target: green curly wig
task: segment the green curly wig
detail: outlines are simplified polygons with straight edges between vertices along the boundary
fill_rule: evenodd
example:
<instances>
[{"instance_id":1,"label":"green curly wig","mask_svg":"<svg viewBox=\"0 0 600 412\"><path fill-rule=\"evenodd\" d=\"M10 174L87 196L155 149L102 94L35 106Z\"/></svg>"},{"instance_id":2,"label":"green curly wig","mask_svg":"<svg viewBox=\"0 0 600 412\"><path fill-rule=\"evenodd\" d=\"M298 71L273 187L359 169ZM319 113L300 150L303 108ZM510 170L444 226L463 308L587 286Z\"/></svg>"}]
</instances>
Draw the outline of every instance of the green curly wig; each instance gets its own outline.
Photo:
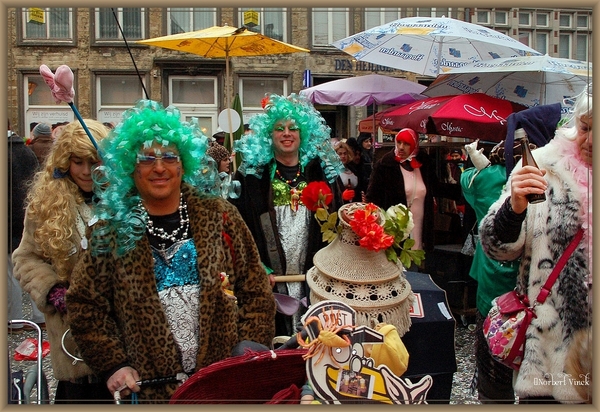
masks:
<instances>
[{"instance_id":1,"label":"green curly wig","mask_svg":"<svg viewBox=\"0 0 600 412\"><path fill-rule=\"evenodd\" d=\"M250 174L260 178L265 168L274 158L274 153L272 145L272 133L277 122L283 120L294 120L300 131L299 161L303 168L313 159L317 157L321 159L321 164L329 182L333 182L343 169L343 165L331 145L330 138L331 130L322 116L304 96L293 93L287 97L271 94L263 100L264 113L256 114L250 118L249 123L252 133L244 135L240 140L234 142L234 150L242 155L242 163L238 170L244 175Z\"/></svg>"},{"instance_id":2,"label":"green curly wig","mask_svg":"<svg viewBox=\"0 0 600 412\"><path fill-rule=\"evenodd\" d=\"M93 173L96 195L98 202L95 208L95 214L104 224L93 228L91 245L95 254L110 252L110 234L117 237L114 240L117 254L121 255L132 249L145 232L147 216L134 182L133 174L136 166L137 154L142 147L150 147L155 141L165 146L173 144L177 147L184 170L183 181L195 187L201 196L219 196L218 173L215 162L206 154L208 139L201 131L195 118L191 122L181 121L181 113L174 105L164 108L160 103L149 100L139 100L135 107L125 111L121 121L100 144L103 155L102 164Z\"/></svg>"}]
</instances>

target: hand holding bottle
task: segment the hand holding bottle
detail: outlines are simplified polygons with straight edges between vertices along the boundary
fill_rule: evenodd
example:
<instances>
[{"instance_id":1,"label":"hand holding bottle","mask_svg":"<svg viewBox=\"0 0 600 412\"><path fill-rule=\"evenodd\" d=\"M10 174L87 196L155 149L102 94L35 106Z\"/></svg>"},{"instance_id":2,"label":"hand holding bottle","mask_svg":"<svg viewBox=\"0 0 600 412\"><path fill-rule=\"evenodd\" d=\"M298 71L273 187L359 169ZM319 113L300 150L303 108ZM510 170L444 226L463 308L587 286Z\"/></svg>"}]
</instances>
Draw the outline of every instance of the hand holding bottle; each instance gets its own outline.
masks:
<instances>
[{"instance_id":1,"label":"hand holding bottle","mask_svg":"<svg viewBox=\"0 0 600 412\"><path fill-rule=\"evenodd\" d=\"M527 207L529 203L533 204L545 201L545 191L547 187L547 183L543 176L546 172L539 169L531 153L528 140L522 128L515 131L515 139L521 139L521 148L523 152L522 161L523 167L511 174L511 207L515 213L522 213Z\"/></svg>"}]
</instances>

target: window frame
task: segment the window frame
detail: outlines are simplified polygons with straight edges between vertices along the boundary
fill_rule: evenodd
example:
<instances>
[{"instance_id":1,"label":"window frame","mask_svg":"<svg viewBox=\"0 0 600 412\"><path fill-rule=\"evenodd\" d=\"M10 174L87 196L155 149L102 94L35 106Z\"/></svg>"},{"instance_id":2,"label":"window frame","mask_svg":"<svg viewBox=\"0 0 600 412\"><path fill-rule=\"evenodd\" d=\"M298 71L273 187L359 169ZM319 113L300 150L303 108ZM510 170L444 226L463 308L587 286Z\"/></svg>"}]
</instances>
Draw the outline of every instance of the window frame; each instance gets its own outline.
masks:
<instances>
[{"instance_id":1,"label":"window frame","mask_svg":"<svg viewBox=\"0 0 600 412\"><path fill-rule=\"evenodd\" d=\"M32 38L26 36L26 23L29 8L16 8L16 16L20 16L16 18L17 32L17 45L37 45L41 43L47 44L72 46L76 45L77 33L77 8L71 7L60 7L68 10L69 18L69 38ZM48 16L50 10L58 7L41 7ZM47 34L49 29L45 30Z\"/></svg>"},{"instance_id":2,"label":"window frame","mask_svg":"<svg viewBox=\"0 0 600 412\"><path fill-rule=\"evenodd\" d=\"M581 61L588 62L589 60L589 45L588 45L590 40L588 35L583 32L579 32L575 34L576 44L574 48L574 58ZM580 59L579 54L579 50L580 40L581 38L585 39L585 57Z\"/></svg>"},{"instance_id":3,"label":"window frame","mask_svg":"<svg viewBox=\"0 0 600 412\"><path fill-rule=\"evenodd\" d=\"M115 78L124 77L131 78L135 77L135 81L139 83L139 78L136 72L127 70L129 71L117 72L94 72L94 97L95 104L94 111L98 120L102 122L107 121L115 124L121 120L120 114L134 105L137 100L145 98L144 89L140 85L140 96L131 102L125 102L122 104L107 106L103 106L102 101L102 80L109 77ZM114 111L115 115L106 119L103 119L102 112L103 110L107 111ZM146 73L141 72L140 75L145 88L148 90L148 82L146 77Z\"/></svg>"},{"instance_id":4,"label":"window frame","mask_svg":"<svg viewBox=\"0 0 600 412\"><path fill-rule=\"evenodd\" d=\"M386 24L391 22L402 18L403 16L402 12L402 8L379 8L373 7L375 8L365 8L363 13L364 25L364 29L367 30L371 28ZM373 26L367 24L367 13L378 14L377 18L379 21L379 23ZM389 12L390 13L395 13L398 15L395 19L389 21L385 21L385 14Z\"/></svg>"},{"instance_id":5,"label":"window frame","mask_svg":"<svg viewBox=\"0 0 600 412\"><path fill-rule=\"evenodd\" d=\"M175 34L172 30L172 21L171 17L172 9L187 9L191 16L190 17L191 26L182 32L194 31L204 29L204 28L198 28L198 29L194 27L194 15L196 9L208 9L205 13L212 13L212 21L211 25L206 28L211 27L217 25L218 17L218 8L214 7L203 7L199 8L193 7L167 7L165 10L165 23L166 31L167 35ZM179 12L183 10L178 10Z\"/></svg>"},{"instance_id":6,"label":"window frame","mask_svg":"<svg viewBox=\"0 0 600 412\"><path fill-rule=\"evenodd\" d=\"M502 10L494 10L494 25L508 26L509 22L509 20L508 15L509 17L508 11ZM498 22L497 17L498 16L499 16L502 15L504 16L504 22Z\"/></svg>"},{"instance_id":7,"label":"window frame","mask_svg":"<svg viewBox=\"0 0 600 412\"><path fill-rule=\"evenodd\" d=\"M521 27L532 27L532 14L531 12L527 12L519 11L518 14L517 19L518 17L518 26ZM522 15L523 17L527 17L527 23L523 23L522 24L521 19Z\"/></svg>"},{"instance_id":8,"label":"window frame","mask_svg":"<svg viewBox=\"0 0 600 412\"><path fill-rule=\"evenodd\" d=\"M346 7L319 7L310 9L311 27L311 44L313 48L322 49L335 47L330 45L336 41L349 36L350 34L350 23L351 9ZM328 40L328 44L315 43L315 12L324 13L326 9L328 16L328 35L327 33ZM345 11L345 35L339 38L334 38L331 21L332 21L332 13Z\"/></svg>"},{"instance_id":9,"label":"window frame","mask_svg":"<svg viewBox=\"0 0 600 412\"><path fill-rule=\"evenodd\" d=\"M286 96L289 94L289 75L282 74L278 75L274 74L269 76L260 76L248 74L249 75L238 75L238 92L242 105L244 114L249 116L253 114L263 112L262 106L252 106L245 103L244 98L244 81L261 81L263 80L276 81L280 80L282 84L283 95Z\"/></svg>"},{"instance_id":10,"label":"window frame","mask_svg":"<svg viewBox=\"0 0 600 412\"><path fill-rule=\"evenodd\" d=\"M28 71L24 71L19 76L23 106L23 121L25 122L24 129L27 134L23 133L25 137L29 136L29 124L33 121L42 121L50 124L61 122L72 122L75 118L74 114L70 107L66 105L57 105L49 93L46 93L47 89L43 79L39 72ZM34 77L37 85L38 92L43 94L46 101L40 104L30 104L29 83ZM77 80L76 72L75 70L74 83L74 88L77 88L76 84Z\"/></svg>"},{"instance_id":11,"label":"window frame","mask_svg":"<svg viewBox=\"0 0 600 412\"><path fill-rule=\"evenodd\" d=\"M536 12L535 15L535 27L549 28L550 24L550 13L546 12ZM540 24L539 22L539 18L543 16L545 19L546 23L544 24Z\"/></svg>"},{"instance_id":12,"label":"window frame","mask_svg":"<svg viewBox=\"0 0 600 412\"><path fill-rule=\"evenodd\" d=\"M533 48L537 51L543 54L548 54L550 49L550 43L549 45L550 39L550 32L544 31L538 30L540 31L535 31L535 41L534 46L536 46L531 48ZM544 50L540 50L540 47L538 43L538 36L539 36L541 35L545 36L546 40L545 41L546 45Z\"/></svg>"},{"instance_id":13,"label":"window frame","mask_svg":"<svg viewBox=\"0 0 600 412\"><path fill-rule=\"evenodd\" d=\"M585 30L589 29L590 25L590 17L592 17L588 14L579 13L576 15L575 24L576 29L581 29ZM579 23L579 18L585 18L585 24L584 26L580 26Z\"/></svg>"},{"instance_id":14,"label":"window frame","mask_svg":"<svg viewBox=\"0 0 600 412\"><path fill-rule=\"evenodd\" d=\"M93 22L90 26L90 42L92 46L119 46L126 47L121 31L117 29L117 38L103 39L99 37L99 15L100 9L112 9L109 7L96 7L90 9L90 18ZM149 16L148 8L142 7L132 7L139 10L141 17L140 21L141 25L141 33L139 38L135 37L127 37L126 39L129 45L135 45L135 40L142 40L148 38ZM120 20L119 22L122 28L122 19L123 7L117 7ZM128 9L131 7L125 7Z\"/></svg>"},{"instance_id":15,"label":"window frame","mask_svg":"<svg viewBox=\"0 0 600 412\"><path fill-rule=\"evenodd\" d=\"M282 19L282 39L273 38L276 40L287 42L290 37L288 32L289 32L291 25L290 18L291 20L291 9L288 7L239 7L237 10L237 16L240 27L244 25L244 12L251 10L257 12L259 15L259 22L265 21L264 16L265 11L271 13L277 12L281 13ZM269 37L265 32L267 24L260 24L260 34ZM252 28L248 27L253 32Z\"/></svg>"},{"instance_id":16,"label":"window frame","mask_svg":"<svg viewBox=\"0 0 600 412\"><path fill-rule=\"evenodd\" d=\"M206 136L210 137L215 133L218 126L218 121L219 107L221 107L221 93L219 93L219 77L216 75L185 75L176 74L168 76L168 105L174 104L181 112L181 120L188 120L193 117L201 119L209 119L210 125L210 130L205 128L200 124L201 129ZM173 101L173 81L176 80L206 80L209 79L213 81L213 90L214 102L210 104L189 103L177 102Z\"/></svg>"},{"instance_id":17,"label":"window frame","mask_svg":"<svg viewBox=\"0 0 600 412\"><path fill-rule=\"evenodd\" d=\"M480 10L478 8L475 12L475 23L478 24L490 24L490 14L491 14L489 10ZM480 17L480 13L484 13L486 18L486 20L484 21L482 21L478 18Z\"/></svg>"},{"instance_id":18,"label":"window frame","mask_svg":"<svg viewBox=\"0 0 600 412\"><path fill-rule=\"evenodd\" d=\"M558 57L570 59L572 58L573 48L573 37L571 33L565 32L564 31L559 33L558 50ZM568 52L566 57L562 53L561 42L562 44L562 37L567 37L568 39Z\"/></svg>"},{"instance_id":19,"label":"window frame","mask_svg":"<svg viewBox=\"0 0 600 412\"><path fill-rule=\"evenodd\" d=\"M559 28L570 29L573 27L573 14L571 13L561 12L560 11L558 20L559 26ZM568 21L568 25L563 25L561 19L563 17L568 17L569 23Z\"/></svg>"}]
</instances>

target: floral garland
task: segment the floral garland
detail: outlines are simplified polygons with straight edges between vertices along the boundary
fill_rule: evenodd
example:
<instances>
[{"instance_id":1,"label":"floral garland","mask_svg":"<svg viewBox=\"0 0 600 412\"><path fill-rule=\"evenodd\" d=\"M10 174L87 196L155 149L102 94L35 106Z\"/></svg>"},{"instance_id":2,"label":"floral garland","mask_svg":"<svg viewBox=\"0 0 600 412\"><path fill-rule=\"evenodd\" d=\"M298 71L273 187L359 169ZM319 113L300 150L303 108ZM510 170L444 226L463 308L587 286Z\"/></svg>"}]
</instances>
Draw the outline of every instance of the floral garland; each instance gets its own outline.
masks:
<instances>
[{"instance_id":1,"label":"floral garland","mask_svg":"<svg viewBox=\"0 0 600 412\"><path fill-rule=\"evenodd\" d=\"M361 209L356 210L349 222L350 226L359 238L359 246L375 252L383 250L388 260L395 263L399 260L405 268L409 268L412 262L419 266L424 259L426 253L422 250L411 250L415 243L414 239L408 238L414 226L412 214L405 205L401 204L389 207L385 212L372 203L368 203ZM330 188L324 181L316 181L308 184L303 191L300 199L307 208L315 213L315 217L321 228L323 241L330 243L341 233L337 212L331 215L328 211L328 206L333 198ZM382 225L378 223L380 212L386 220Z\"/></svg>"}]
</instances>

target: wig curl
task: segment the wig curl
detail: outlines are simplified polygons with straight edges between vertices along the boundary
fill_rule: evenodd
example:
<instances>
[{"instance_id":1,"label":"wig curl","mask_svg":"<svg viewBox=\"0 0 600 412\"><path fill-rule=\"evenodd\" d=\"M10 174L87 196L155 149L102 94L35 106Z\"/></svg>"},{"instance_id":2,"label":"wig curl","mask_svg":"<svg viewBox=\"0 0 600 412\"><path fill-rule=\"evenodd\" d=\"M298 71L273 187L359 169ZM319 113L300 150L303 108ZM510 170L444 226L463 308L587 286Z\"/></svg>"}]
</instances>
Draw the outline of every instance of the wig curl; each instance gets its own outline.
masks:
<instances>
[{"instance_id":1,"label":"wig curl","mask_svg":"<svg viewBox=\"0 0 600 412\"><path fill-rule=\"evenodd\" d=\"M208 145L208 138L202 133L195 118L189 122L181 120L181 111L172 105L165 108L158 102L143 99L137 102L136 106L124 112L121 121L110 133L108 138L103 140L101 146L103 162L94 175L95 189L99 201L96 207L96 216L104 223L94 228L91 245L94 254L109 253L111 249L110 243L113 235L117 254L122 255L132 249L145 232L147 215L141 204L141 198L135 186L133 174L137 163L137 155L140 149L150 147L156 142L164 146L173 145L177 147L184 171L183 181L195 187L200 196L219 196L218 173L214 160L205 155Z\"/></svg>"},{"instance_id":2,"label":"wig curl","mask_svg":"<svg viewBox=\"0 0 600 412\"><path fill-rule=\"evenodd\" d=\"M72 250L79 246L74 244L72 238L76 231L77 206L85 202L79 187L71 177L69 173L72 155L96 164L99 160L97 152L83 128L77 120L68 124L54 143L40 171L37 172L32 182L27 199L27 215L36 228L33 234L34 239L41 251L43 257L51 263L60 281L68 281L70 276L67 269L69 260ZM91 119L84 119L86 125L95 139L100 142L108 133L108 129L99 122Z\"/></svg>"},{"instance_id":3,"label":"wig curl","mask_svg":"<svg viewBox=\"0 0 600 412\"><path fill-rule=\"evenodd\" d=\"M272 94L263 99L264 113L256 114L250 118L249 123L252 133L244 135L240 140L234 142L234 150L242 155L242 163L238 170L244 175L250 174L260 178L265 168L275 158L272 142L272 134L276 123L282 120L294 120L300 131L299 161L303 168L314 158L319 158L327 179L330 183L334 181L343 169L343 165L330 143L330 136L331 130L322 116L314 107L306 97L292 93L288 97Z\"/></svg>"},{"instance_id":4,"label":"wig curl","mask_svg":"<svg viewBox=\"0 0 600 412\"><path fill-rule=\"evenodd\" d=\"M575 98L575 102L569 113L566 124L566 130L563 130L564 136L571 140L575 139L578 132L577 125L577 121L583 117L587 117L591 118L593 115L593 101L592 84L591 82L584 87L583 91L578 94Z\"/></svg>"}]
</instances>

